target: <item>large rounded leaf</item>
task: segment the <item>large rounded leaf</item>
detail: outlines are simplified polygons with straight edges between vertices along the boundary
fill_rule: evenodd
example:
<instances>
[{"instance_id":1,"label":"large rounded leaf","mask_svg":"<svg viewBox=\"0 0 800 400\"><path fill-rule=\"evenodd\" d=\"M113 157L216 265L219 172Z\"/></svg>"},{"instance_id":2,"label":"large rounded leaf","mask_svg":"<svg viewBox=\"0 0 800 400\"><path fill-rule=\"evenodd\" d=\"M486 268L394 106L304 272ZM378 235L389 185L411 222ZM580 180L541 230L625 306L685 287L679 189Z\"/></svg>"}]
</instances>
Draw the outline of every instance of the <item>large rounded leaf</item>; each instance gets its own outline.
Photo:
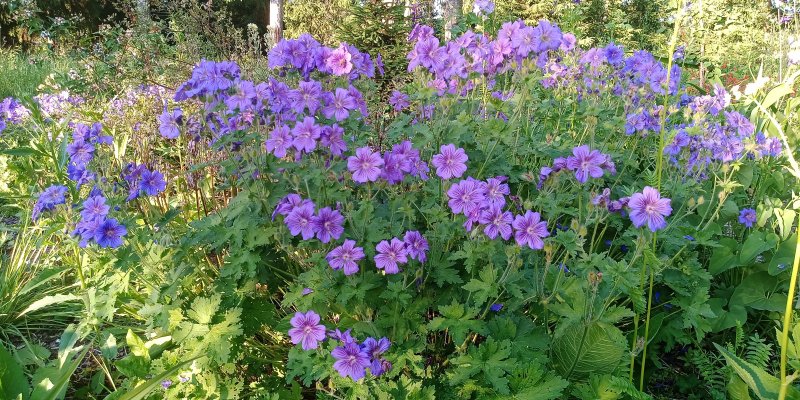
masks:
<instances>
[{"instance_id":1,"label":"large rounded leaf","mask_svg":"<svg viewBox=\"0 0 800 400\"><path fill-rule=\"evenodd\" d=\"M555 366L564 377L571 377L581 379L594 374L611 372L619 365L627 349L626 341L621 331L613 325L600 322L583 323L579 322L568 327L564 333L553 341L553 351Z\"/></svg>"}]
</instances>

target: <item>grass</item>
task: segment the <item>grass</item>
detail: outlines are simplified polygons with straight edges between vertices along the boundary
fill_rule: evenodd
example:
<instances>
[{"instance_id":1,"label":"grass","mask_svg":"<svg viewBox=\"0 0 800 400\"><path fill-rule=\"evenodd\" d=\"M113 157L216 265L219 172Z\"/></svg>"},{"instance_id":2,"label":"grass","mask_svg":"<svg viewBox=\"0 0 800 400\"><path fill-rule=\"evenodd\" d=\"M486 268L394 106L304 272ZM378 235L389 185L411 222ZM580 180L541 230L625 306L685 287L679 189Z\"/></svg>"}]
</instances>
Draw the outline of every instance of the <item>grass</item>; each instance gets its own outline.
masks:
<instances>
[{"instance_id":1,"label":"grass","mask_svg":"<svg viewBox=\"0 0 800 400\"><path fill-rule=\"evenodd\" d=\"M0 99L10 96L21 98L31 97L37 93L37 88L44 82L51 73L68 71L72 61L64 57L55 57L51 54L34 55L22 53L14 49L0 48L0 95Z\"/></svg>"},{"instance_id":2,"label":"grass","mask_svg":"<svg viewBox=\"0 0 800 400\"><path fill-rule=\"evenodd\" d=\"M72 285L65 282L66 269L52 266L49 246L43 246L41 240L43 235L23 224L19 229L10 250L0 255L0 342L13 343L21 341L32 332L61 332L67 324L74 321L80 310L80 298L69 293ZM2 236L10 235L10 231L0 232Z\"/></svg>"}]
</instances>

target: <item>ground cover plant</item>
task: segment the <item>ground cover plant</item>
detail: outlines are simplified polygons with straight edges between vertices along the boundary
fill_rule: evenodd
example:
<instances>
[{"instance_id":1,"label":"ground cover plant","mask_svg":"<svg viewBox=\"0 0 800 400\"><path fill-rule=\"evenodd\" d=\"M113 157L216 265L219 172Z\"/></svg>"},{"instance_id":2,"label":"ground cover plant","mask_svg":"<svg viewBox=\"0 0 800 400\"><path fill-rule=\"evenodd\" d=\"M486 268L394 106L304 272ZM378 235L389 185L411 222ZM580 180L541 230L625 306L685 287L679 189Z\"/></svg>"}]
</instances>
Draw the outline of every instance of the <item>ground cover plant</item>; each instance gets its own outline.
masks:
<instances>
[{"instance_id":1,"label":"ground cover plant","mask_svg":"<svg viewBox=\"0 0 800 400\"><path fill-rule=\"evenodd\" d=\"M11 228L4 231L0 299L0 398L142 398L562 399L735 398L800 398L793 377L800 365L796 316L798 166L795 156L797 59L786 65L785 79L727 87L719 80L705 87L695 83L678 36L692 6L677 7L672 35L663 55L610 42L582 47L580 38L549 21L507 20L496 15L493 1L479 0L451 36L419 21L409 29L402 60L362 49L305 34L280 41L264 55L168 64L169 87L143 82L120 89L101 70L87 79L69 75L26 98L7 97L0 105L0 187ZM121 38L97 53L109 58L122 48L158 55L169 45L149 31L144 37L158 49L127 47ZM153 60L146 72L167 68ZM387 82L387 64L399 77Z\"/></svg>"}]
</instances>

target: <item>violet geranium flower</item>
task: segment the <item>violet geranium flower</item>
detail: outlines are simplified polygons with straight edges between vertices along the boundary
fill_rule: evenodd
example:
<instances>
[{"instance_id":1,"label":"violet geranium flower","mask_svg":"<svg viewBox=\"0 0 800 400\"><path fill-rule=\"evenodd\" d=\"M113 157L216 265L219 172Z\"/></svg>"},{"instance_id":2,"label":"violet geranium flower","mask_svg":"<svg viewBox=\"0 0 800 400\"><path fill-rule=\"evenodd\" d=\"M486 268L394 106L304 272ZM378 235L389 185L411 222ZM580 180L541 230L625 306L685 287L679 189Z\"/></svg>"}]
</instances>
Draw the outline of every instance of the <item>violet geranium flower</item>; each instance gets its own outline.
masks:
<instances>
[{"instance_id":1,"label":"violet geranium flower","mask_svg":"<svg viewBox=\"0 0 800 400\"><path fill-rule=\"evenodd\" d=\"M635 227L641 227L646 224L651 231L655 232L666 227L667 225L665 217L670 215L672 211L671 204L671 200L666 198L661 198L659 191L648 186L644 188L642 193L636 193L631 196L627 206L630 208L630 218Z\"/></svg>"},{"instance_id":2,"label":"violet geranium flower","mask_svg":"<svg viewBox=\"0 0 800 400\"><path fill-rule=\"evenodd\" d=\"M317 216L313 217L312 222L315 226L316 236L323 243L328 243L332 239L339 239L344 230L343 226L344 218L337 210L333 210L329 207L320 209Z\"/></svg>"},{"instance_id":3,"label":"violet geranium flower","mask_svg":"<svg viewBox=\"0 0 800 400\"><path fill-rule=\"evenodd\" d=\"M342 377L348 376L355 381L362 379L366 373L366 368L370 366L370 360L368 354L356 343L350 342L336 348L330 353L337 361L332 365Z\"/></svg>"},{"instance_id":4,"label":"violet geranium flower","mask_svg":"<svg viewBox=\"0 0 800 400\"><path fill-rule=\"evenodd\" d=\"M332 269L337 270L342 269L345 275L348 276L360 271L357 262L365 257L362 247L355 247L356 242L353 240L345 240L344 244L335 248L325 256Z\"/></svg>"},{"instance_id":5,"label":"violet geranium flower","mask_svg":"<svg viewBox=\"0 0 800 400\"><path fill-rule=\"evenodd\" d=\"M433 156L432 163L436 168L437 175L443 179L448 179L456 177L461 177L467 169L466 162L468 161L468 157L462 148L456 148L454 144L448 144L440 146L440 153Z\"/></svg>"},{"instance_id":6,"label":"violet geranium flower","mask_svg":"<svg viewBox=\"0 0 800 400\"><path fill-rule=\"evenodd\" d=\"M305 313L296 312L290 322L293 328L288 331L293 344L301 344L303 350L317 349L318 343L326 338L326 329L324 325L320 324L320 316L312 310Z\"/></svg>"},{"instance_id":7,"label":"violet geranium flower","mask_svg":"<svg viewBox=\"0 0 800 400\"><path fill-rule=\"evenodd\" d=\"M285 157L289 148L293 145L293 139L290 132L290 128L286 125L277 126L270 134L270 138L265 141L265 147L268 152L279 158Z\"/></svg>"},{"instance_id":8,"label":"violet geranium flower","mask_svg":"<svg viewBox=\"0 0 800 400\"><path fill-rule=\"evenodd\" d=\"M471 180L464 180L453 185L448 189L447 194L449 198L448 204L454 214L464 213L467 214L475 208L480 206L485 200L484 190L479 181Z\"/></svg>"},{"instance_id":9,"label":"violet geranium flower","mask_svg":"<svg viewBox=\"0 0 800 400\"><path fill-rule=\"evenodd\" d=\"M122 225L118 223L116 219L111 218L105 220L97 225L94 234L94 239L101 248L116 248L122 245L123 241L122 237L127 233L127 229Z\"/></svg>"},{"instance_id":10,"label":"violet geranium flower","mask_svg":"<svg viewBox=\"0 0 800 400\"><path fill-rule=\"evenodd\" d=\"M346 75L350 73L353 67L352 56L344 43L341 43L339 47L331 52L325 61L325 65L331 70L334 75Z\"/></svg>"},{"instance_id":11,"label":"violet geranium flower","mask_svg":"<svg viewBox=\"0 0 800 400\"><path fill-rule=\"evenodd\" d=\"M303 205L295 207L286 217L284 221L290 232L294 237L302 233L303 240L308 240L314 237L316 230L316 224L314 224L314 209L312 204L304 204Z\"/></svg>"},{"instance_id":12,"label":"violet geranium flower","mask_svg":"<svg viewBox=\"0 0 800 400\"><path fill-rule=\"evenodd\" d=\"M391 242L384 240L379 243L376 247L378 254L375 255L374 260L378 269L383 269L386 274L395 274L399 272L398 264L403 264L407 262L407 251L404 242L396 238L392 238Z\"/></svg>"},{"instance_id":13,"label":"violet geranium flower","mask_svg":"<svg viewBox=\"0 0 800 400\"><path fill-rule=\"evenodd\" d=\"M573 156L568 157L566 163L567 168L574 171L576 179L581 183L585 183L589 177L598 178L602 177L604 172L601 166L606 159L602 153L597 150L591 150L587 144L573 148Z\"/></svg>"},{"instance_id":14,"label":"violet geranium flower","mask_svg":"<svg viewBox=\"0 0 800 400\"><path fill-rule=\"evenodd\" d=\"M426 253L429 249L429 245L426 239L417 231L407 231L404 236L403 241L405 243L408 256L421 262L426 262Z\"/></svg>"},{"instance_id":15,"label":"violet geranium flower","mask_svg":"<svg viewBox=\"0 0 800 400\"><path fill-rule=\"evenodd\" d=\"M379 152L374 152L368 147L357 148L355 156L350 156L348 159L348 168L352 173L353 180L356 182L363 183L370 181L375 181L379 178L384 161Z\"/></svg>"},{"instance_id":16,"label":"violet geranium flower","mask_svg":"<svg viewBox=\"0 0 800 400\"><path fill-rule=\"evenodd\" d=\"M491 206L487 209L482 211L480 216L479 223L485 224L484 233L491 239L495 239L498 234L505 240L510 239L512 232L511 225L514 219L510 211L503 211L501 207L495 204Z\"/></svg>"},{"instance_id":17,"label":"violet geranium flower","mask_svg":"<svg viewBox=\"0 0 800 400\"><path fill-rule=\"evenodd\" d=\"M542 221L539 213L528 210L524 215L520 215L515 218L512 225L515 230L515 241L521 246L526 245L532 249L543 249L544 245L543 238L549 236L549 232L547 229L547 225L546 221Z\"/></svg>"},{"instance_id":18,"label":"violet geranium flower","mask_svg":"<svg viewBox=\"0 0 800 400\"><path fill-rule=\"evenodd\" d=\"M175 139L179 137L180 133L179 124L181 123L183 114L181 108L175 108L171 113L165 109L162 114L158 117L159 121L159 132L162 137L169 139Z\"/></svg>"},{"instance_id":19,"label":"violet geranium flower","mask_svg":"<svg viewBox=\"0 0 800 400\"><path fill-rule=\"evenodd\" d=\"M738 217L738 221L743 225L748 228L752 228L754 224L757 220L757 215L755 210L751 208L745 208L740 211L740 213Z\"/></svg>"}]
</instances>

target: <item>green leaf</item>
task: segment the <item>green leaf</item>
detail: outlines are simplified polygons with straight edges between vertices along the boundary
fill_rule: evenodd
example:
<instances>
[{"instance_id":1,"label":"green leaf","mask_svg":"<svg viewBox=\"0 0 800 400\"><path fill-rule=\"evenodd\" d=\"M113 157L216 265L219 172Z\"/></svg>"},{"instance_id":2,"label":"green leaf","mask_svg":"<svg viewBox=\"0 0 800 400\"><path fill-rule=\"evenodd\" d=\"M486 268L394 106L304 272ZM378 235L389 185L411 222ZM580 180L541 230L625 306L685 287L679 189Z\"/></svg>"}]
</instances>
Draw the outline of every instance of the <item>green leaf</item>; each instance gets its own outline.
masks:
<instances>
[{"instance_id":1,"label":"green leaf","mask_svg":"<svg viewBox=\"0 0 800 400\"><path fill-rule=\"evenodd\" d=\"M766 109L777 102L782 98L792 93L793 91L792 85L780 84L772 89L766 96L761 104Z\"/></svg>"},{"instance_id":2,"label":"green leaf","mask_svg":"<svg viewBox=\"0 0 800 400\"><path fill-rule=\"evenodd\" d=\"M724 238L719 241L720 247L715 248L711 257L711 260L709 264L709 273L716 275L721 273L729 269L740 266L739 257L732 250L739 246L735 240L728 238Z\"/></svg>"},{"instance_id":3,"label":"green leaf","mask_svg":"<svg viewBox=\"0 0 800 400\"><path fill-rule=\"evenodd\" d=\"M103 336L101 347L101 351L103 356L107 359L111 360L117 357L117 353L118 351L116 339L112 333L106 332Z\"/></svg>"},{"instance_id":4,"label":"green leaf","mask_svg":"<svg viewBox=\"0 0 800 400\"><path fill-rule=\"evenodd\" d=\"M774 246L774 243L770 243L767 239L765 234L759 231L752 231L742 246L741 252L739 256L739 263L745 265L751 263L758 255Z\"/></svg>"},{"instance_id":5,"label":"green leaf","mask_svg":"<svg viewBox=\"0 0 800 400\"><path fill-rule=\"evenodd\" d=\"M761 271L747 276L736 288L731 296L729 303L730 308L737 306L746 306L757 310L772 311L779 312L784 311L786 300L786 293L775 292L778 281L776 277L770 275L765 271Z\"/></svg>"},{"instance_id":6,"label":"green leaf","mask_svg":"<svg viewBox=\"0 0 800 400\"><path fill-rule=\"evenodd\" d=\"M22 367L6 349L3 345L0 345L0 396L4 399L14 399L20 396L24 399L28 399L29 389Z\"/></svg>"},{"instance_id":7,"label":"green leaf","mask_svg":"<svg viewBox=\"0 0 800 400\"><path fill-rule=\"evenodd\" d=\"M772 400L778 398L778 394L780 390L780 380L761 369L743 360L725 348L715 343L713 344L717 349L725 358L728 364L761 400ZM800 399L800 392L791 386L788 386L787 399Z\"/></svg>"},{"instance_id":8,"label":"green leaf","mask_svg":"<svg viewBox=\"0 0 800 400\"><path fill-rule=\"evenodd\" d=\"M613 325L600 322L594 322L586 323L581 321L572 324L564 330L562 335L554 339L552 347L553 353L553 360L561 375L568 379L573 376L581 379L602 372L614 371L620 363L627 349L626 341L621 331Z\"/></svg>"},{"instance_id":9,"label":"green leaf","mask_svg":"<svg viewBox=\"0 0 800 400\"><path fill-rule=\"evenodd\" d=\"M67 301L81 300L81 297L75 295L67 294L57 294L55 295L46 296L32 303L26 308L18 315L19 317L23 316L28 313L33 312L46 307L54 304L58 304Z\"/></svg>"},{"instance_id":10,"label":"green leaf","mask_svg":"<svg viewBox=\"0 0 800 400\"><path fill-rule=\"evenodd\" d=\"M116 400L141 400L152 394L153 390L160 390L160 386L162 381L169 377L176 375L177 372L186 365L195 360L204 357L204 355L199 355L183 361L177 364L171 368L135 387L119 397L115 397Z\"/></svg>"},{"instance_id":11,"label":"green leaf","mask_svg":"<svg viewBox=\"0 0 800 400\"><path fill-rule=\"evenodd\" d=\"M89 349L88 345L82 352L69 363L64 365L60 368L46 367L41 369L45 371L41 375L37 372L36 376L42 377L42 379L37 381L31 395L30 400L55 400L63 397L71 377L82 361Z\"/></svg>"},{"instance_id":12,"label":"green leaf","mask_svg":"<svg viewBox=\"0 0 800 400\"><path fill-rule=\"evenodd\" d=\"M0 150L0 154L2 154L20 157L29 157L33 155L44 156L43 152L36 150L29 147L16 147L16 148Z\"/></svg>"}]
</instances>

